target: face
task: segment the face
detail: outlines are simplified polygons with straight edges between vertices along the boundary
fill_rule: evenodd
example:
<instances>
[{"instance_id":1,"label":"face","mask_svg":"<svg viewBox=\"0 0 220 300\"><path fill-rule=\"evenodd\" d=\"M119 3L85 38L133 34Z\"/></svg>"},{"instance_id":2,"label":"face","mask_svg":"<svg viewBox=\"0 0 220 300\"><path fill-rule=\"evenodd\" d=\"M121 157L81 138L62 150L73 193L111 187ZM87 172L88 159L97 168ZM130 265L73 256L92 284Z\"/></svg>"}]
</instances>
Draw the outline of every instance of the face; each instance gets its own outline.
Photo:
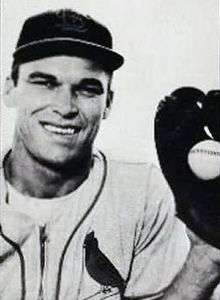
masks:
<instances>
[{"instance_id":1,"label":"face","mask_svg":"<svg viewBox=\"0 0 220 300\"><path fill-rule=\"evenodd\" d=\"M89 60L77 57L61 56L46 58L23 64L19 67L19 76L17 85L12 87L8 95L13 103L16 107L18 112L15 137L15 148L18 144L20 151L24 150L39 160L59 166L84 155L91 151L93 143L99 128L101 121L110 109L111 95L109 88L110 75L95 64Z\"/></svg>"}]
</instances>

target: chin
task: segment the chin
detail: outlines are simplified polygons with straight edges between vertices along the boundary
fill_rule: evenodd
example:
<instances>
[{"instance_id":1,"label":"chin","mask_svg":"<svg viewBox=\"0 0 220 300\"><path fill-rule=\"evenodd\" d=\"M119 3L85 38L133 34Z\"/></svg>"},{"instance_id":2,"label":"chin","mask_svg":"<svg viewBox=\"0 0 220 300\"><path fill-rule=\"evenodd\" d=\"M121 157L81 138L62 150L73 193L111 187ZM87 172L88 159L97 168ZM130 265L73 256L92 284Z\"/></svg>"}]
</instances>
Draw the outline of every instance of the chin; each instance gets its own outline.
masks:
<instances>
[{"instance_id":1,"label":"chin","mask_svg":"<svg viewBox=\"0 0 220 300\"><path fill-rule=\"evenodd\" d=\"M78 155L77 154L69 155L71 154L66 155L63 153L51 153L52 151L49 152L50 155L44 156L43 155L38 158L38 160L44 164L54 166L60 167L65 166L69 164L73 161L78 159Z\"/></svg>"},{"instance_id":2,"label":"chin","mask_svg":"<svg viewBox=\"0 0 220 300\"><path fill-rule=\"evenodd\" d=\"M71 149L73 150L65 149L54 149L52 150L51 148L43 153L42 152L35 156L35 159L40 163L50 168L55 169L65 169L70 168L71 165L81 164L84 160L85 161L91 157L91 147L84 147L83 150L77 149Z\"/></svg>"}]
</instances>

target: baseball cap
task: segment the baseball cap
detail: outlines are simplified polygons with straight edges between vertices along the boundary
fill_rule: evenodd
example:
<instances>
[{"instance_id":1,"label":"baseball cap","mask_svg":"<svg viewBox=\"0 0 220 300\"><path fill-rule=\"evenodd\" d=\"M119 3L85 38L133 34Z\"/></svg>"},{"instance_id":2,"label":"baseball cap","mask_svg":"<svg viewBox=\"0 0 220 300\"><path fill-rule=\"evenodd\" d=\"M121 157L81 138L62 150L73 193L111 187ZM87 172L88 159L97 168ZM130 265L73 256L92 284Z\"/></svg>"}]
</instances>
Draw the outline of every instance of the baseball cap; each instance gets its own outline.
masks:
<instances>
[{"instance_id":1,"label":"baseball cap","mask_svg":"<svg viewBox=\"0 0 220 300\"><path fill-rule=\"evenodd\" d=\"M86 16L70 9L61 9L63 10L49 11L28 18L24 23L16 46L15 52L13 53L14 63L22 63L42 58L59 55L65 55L84 57L95 61L103 66L106 70L113 71L119 68L124 62L123 56L113 50L113 45L112 36L109 29L89 16Z\"/></svg>"}]
</instances>

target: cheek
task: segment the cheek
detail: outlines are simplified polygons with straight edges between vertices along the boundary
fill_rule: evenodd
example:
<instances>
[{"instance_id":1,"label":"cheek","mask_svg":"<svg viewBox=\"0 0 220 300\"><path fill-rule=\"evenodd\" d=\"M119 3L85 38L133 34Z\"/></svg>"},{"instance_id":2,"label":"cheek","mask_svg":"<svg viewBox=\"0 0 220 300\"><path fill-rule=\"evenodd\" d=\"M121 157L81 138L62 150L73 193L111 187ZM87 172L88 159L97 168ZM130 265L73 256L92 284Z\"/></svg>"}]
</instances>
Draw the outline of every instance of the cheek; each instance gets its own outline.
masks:
<instances>
[{"instance_id":1,"label":"cheek","mask_svg":"<svg viewBox=\"0 0 220 300\"><path fill-rule=\"evenodd\" d=\"M103 118L104 109L101 107L96 108L98 107L95 108L90 110L88 114L87 113L88 118L87 119L89 123L95 127L99 126L100 123Z\"/></svg>"},{"instance_id":2,"label":"cheek","mask_svg":"<svg viewBox=\"0 0 220 300\"><path fill-rule=\"evenodd\" d=\"M101 98L101 99L90 100L92 101L90 102L84 102L81 106L81 111L87 120L88 121L95 123L100 121L102 119L106 106L105 100Z\"/></svg>"},{"instance_id":3,"label":"cheek","mask_svg":"<svg viewBox=\"0 0 220 300\"><path fill-rule=\"evenodd\" d=\"M27 88L26 86L25 91L25 92L22 90L17 91L15 99L15 102L17 109L28 110L30 111L33 110L37 109L46 105L51 101L51 99L47 93L43 93L42 91L36 90L32 88Z\"/></svg>"},{"instance_id":4,"label":"cheek","mask_svg":"<svg viewBox=\"0 0 220 300\"><path fill-rule=\"evenodd\" d=\"M20 132L24 133L25 132L29 131L29 129L27 129L31 126L29 126L30 120L28 112L28 110L26 109L19 108L17 112L17 115L16 126Z\"/></svg>"},{"instance_id":5,"label":"cheek","mask_svg":"<svg viewBox=\"0 0 220 300\"><path fill-rule=\"evenodd\" d=\"M37 128L36 126L38 121L33 112L32 104L28 106L22 107L21 106L17 109L17 113L16 126L23 135L31 135L32 132L37 130Z\"/></svg>"}]
</instances>

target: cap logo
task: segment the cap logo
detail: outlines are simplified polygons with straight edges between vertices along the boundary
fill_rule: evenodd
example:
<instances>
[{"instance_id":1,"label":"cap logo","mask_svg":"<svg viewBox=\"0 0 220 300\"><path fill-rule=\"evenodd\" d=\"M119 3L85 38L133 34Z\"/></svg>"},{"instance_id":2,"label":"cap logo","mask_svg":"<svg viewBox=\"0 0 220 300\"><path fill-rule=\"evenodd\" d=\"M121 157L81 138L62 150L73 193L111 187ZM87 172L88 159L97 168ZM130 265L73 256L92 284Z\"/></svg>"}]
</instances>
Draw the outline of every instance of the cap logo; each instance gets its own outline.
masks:
<instances>
[{"instance_id":1,"label":"cap logo","mask_svg":"<svg viewBox=\"0 0 220 300\"><path fill-rule=\"evenodd\" d=\"M62 10L58 12L57 11L57 16L60 21L60 23L55 25L55 27L57 27L61 28L66 31L85 32L88 30L86 19L84 16L84 18L80 15L75 12L71 12L71 14L68 12L70 11Z\"/></svg>"}]
</instances>

